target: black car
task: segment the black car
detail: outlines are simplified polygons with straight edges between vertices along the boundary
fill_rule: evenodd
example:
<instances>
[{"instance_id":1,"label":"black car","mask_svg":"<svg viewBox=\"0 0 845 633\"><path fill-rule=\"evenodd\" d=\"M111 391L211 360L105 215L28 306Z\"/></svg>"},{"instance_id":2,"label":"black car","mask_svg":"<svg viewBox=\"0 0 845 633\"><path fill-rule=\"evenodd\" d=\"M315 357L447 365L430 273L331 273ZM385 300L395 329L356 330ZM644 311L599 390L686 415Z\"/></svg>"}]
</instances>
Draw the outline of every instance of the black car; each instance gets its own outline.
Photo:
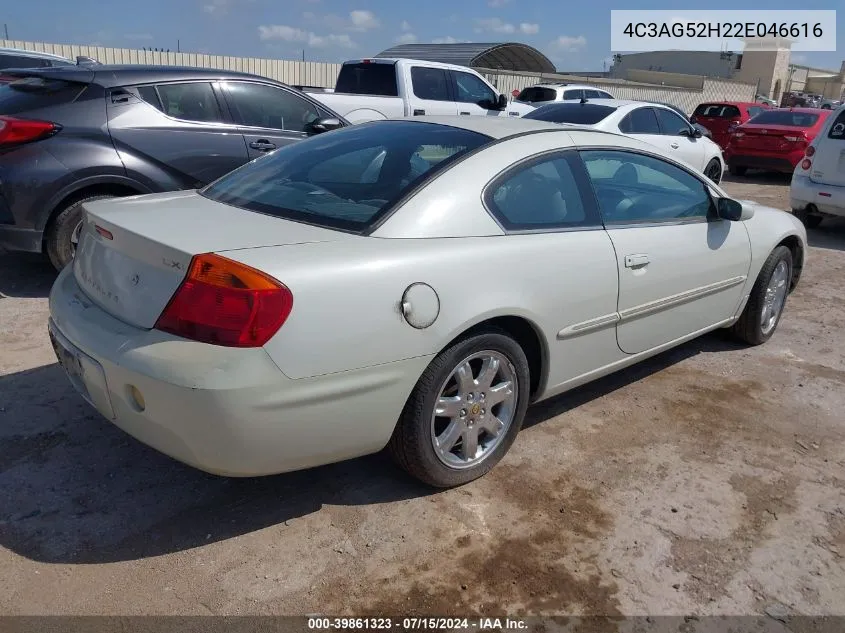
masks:
<instances>
[{"instance_id":1,"label":"black car","mask_svg":"<svg viewBox=\"0 0 845 633\"><path fill-rule=\"evenodd\" d=\"M316 134L347 125L346 121L304 93L279 82L249 74L209 69L148 66L69 66L3 71L11 80L0 85L0 246L15 251L46 252L57 269L67 264L75 253L84 202L96 199L202 187L235 168L274 149Z\"/></svg>"}]
</instances>

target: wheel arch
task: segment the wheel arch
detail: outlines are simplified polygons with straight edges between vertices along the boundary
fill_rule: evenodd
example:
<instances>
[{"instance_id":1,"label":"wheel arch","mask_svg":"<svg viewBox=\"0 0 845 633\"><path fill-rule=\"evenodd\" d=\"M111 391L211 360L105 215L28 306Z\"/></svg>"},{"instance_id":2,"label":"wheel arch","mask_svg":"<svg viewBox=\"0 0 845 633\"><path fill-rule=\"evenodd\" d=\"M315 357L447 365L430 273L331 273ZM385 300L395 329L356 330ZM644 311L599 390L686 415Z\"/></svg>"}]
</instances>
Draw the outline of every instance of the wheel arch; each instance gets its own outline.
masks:
<instances>
[{"instance_id":1,"label":"wheel arch","mask_svg":"<svg viewBox=\"0 0 845 633\"><path fill-rule=\"evenodd\" d=\"M803 271L805 252L805 248L801 239L796 235L789 235L782 239L776 246L784 246L788 248L792 255L793 266L792 273L792 277L790 285L790 292L796 287Z\"/></svg>"}]
</instances>

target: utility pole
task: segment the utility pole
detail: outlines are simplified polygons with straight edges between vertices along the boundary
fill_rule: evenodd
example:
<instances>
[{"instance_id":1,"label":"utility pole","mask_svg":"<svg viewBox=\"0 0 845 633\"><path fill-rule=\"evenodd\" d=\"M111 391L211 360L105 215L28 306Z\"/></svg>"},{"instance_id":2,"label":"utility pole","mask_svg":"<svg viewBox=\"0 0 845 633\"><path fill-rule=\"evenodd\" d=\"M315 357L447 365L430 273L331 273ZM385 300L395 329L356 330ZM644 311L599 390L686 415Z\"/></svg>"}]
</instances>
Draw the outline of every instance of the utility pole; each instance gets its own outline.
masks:
<instances>
[{"instance_id":1,"label":"utility pole","mask_svg":"<svg viewBox=\"0 0 845 633\"><path fill-rule=\"evenodd\" d=\"M180 41L181 40L177 39L177 52L181 52L180 45Z\"/></svg>"},{"instance_id":2,"label":"utility pole","mask_svg":"<svg viewBox=\"0 0 845 633\"><path fill-rule=\"evenodd\" d=\"M305 49L303 49L302 52L302 61L305 62Z\"/></svg>"},{"instance_id":3,"label":"utility pole","mask_svg":"<svg viewBox=\"0 0 845 633\"><path fill-rule=\"evenodd\" d=\"M5 22L4 25L5 39L7 40L11 39L9 37L8 26Z\"/></svg>"}]
</instances>

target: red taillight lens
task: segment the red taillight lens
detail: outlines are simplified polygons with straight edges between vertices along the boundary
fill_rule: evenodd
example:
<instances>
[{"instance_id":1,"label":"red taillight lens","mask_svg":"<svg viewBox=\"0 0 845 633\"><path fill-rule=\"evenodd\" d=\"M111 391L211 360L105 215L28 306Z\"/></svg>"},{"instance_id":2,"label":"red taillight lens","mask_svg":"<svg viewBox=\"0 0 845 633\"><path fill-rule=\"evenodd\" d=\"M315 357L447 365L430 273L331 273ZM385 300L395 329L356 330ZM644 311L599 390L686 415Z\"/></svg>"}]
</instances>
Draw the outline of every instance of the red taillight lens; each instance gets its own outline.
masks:
<instances>
[{"instance_id":1,"label":"red taillight lens","mask_svg":"<svg viewBox=\"0 0 845 633\"><path fill-rule=\"evenodd\" d=\"M12 145L26 143L49 137L58 132L62 128L54 123L45 121L22 119L6 116L0 116L0 145Z\"/></svg>"},{"instance_id":2,"label":"red taillight lens","mask_svg":"<svg viewBox=\"0 0 845 633\"><path fill-rule=\"evenodd\" d=\"M811 145L806 149L805 154L808 158L814 156L815 152L815 147Z\"/></svg>"},{"instance_id":3,"label":"red taillight lens","mask_svg":"<svg viewBox=\"0 0 845 633\"><path fill-rule=\"evenodd\" d=\"M293 303L293 295L286 286L268 275L250 267L215 254L204 254L193 257L186 277L157 321L155 328L186 338L210 344L233 347L261 347L279 330L291 312Z\"/></svg>"},{"instance_id":4,"label":"red taillight lens","mask_svg":"<svg viewBox=\"0 0 845 633\"><path fill-rule=\"evenodd\" d=\"M806 158L801 162L801 168L804 170L809 170L812 164L810 160Z\"/></svg>"}]
</instances>

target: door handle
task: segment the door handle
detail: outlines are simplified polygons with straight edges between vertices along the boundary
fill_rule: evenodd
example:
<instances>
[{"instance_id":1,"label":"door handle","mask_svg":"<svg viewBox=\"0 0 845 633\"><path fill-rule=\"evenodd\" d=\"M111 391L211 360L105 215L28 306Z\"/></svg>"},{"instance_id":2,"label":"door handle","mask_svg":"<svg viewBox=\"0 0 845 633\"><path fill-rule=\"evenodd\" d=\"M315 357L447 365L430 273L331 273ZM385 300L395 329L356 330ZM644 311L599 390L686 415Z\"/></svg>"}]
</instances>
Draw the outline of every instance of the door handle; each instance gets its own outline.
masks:
<instances>
[{"instance_id":1,"label":"door handle","mask_svg":"<svg viewBox=\"0 0 845 633\"><path fill-rule=\"evenodd\" d=\"M413 112L413 116L418 116L425 115L425 110L423 109L414 109Z\"/></svg>"},{"instance_id":2,"label":"door handle","mask_svg":"<svg viewBox=\"0 0 845 633\"><path fill-rule=\"evenodd\" d=\"M265 139L260 139L249 143L249 146L254 149L261 151L268 151L276 149L276 144L272 143Z\"/></svg>"},{"instance_id":3,"label":"door handle","mask_svg":"<svg viewBox=\"0 0 845 633\"><path fill-rule=\"evenodd\" d=\"M470 115L470 112L462 111L461 113L460 111L460 115Z\"/></svg>"},{"instance_id":4,"label":"door handle","mask_svg":"<svg viewBox=\"0 0 845 633\"><path fill-rule=\"evenodd\" d=\"M678 149L679 148L679 144L674 142L669 146L674 149Z\"/></svg>"},{"instance_id":5,"label":"door handle","mask_svg":"<svg viewBox=\"0 0 845 633\"><path fill-rule=\"evenodd\" d=\"M650 262L648 254L634 254L630 255L625 255L625 268L635 268L642 267L646 265Z\"/></svg>"}]
</instances>

